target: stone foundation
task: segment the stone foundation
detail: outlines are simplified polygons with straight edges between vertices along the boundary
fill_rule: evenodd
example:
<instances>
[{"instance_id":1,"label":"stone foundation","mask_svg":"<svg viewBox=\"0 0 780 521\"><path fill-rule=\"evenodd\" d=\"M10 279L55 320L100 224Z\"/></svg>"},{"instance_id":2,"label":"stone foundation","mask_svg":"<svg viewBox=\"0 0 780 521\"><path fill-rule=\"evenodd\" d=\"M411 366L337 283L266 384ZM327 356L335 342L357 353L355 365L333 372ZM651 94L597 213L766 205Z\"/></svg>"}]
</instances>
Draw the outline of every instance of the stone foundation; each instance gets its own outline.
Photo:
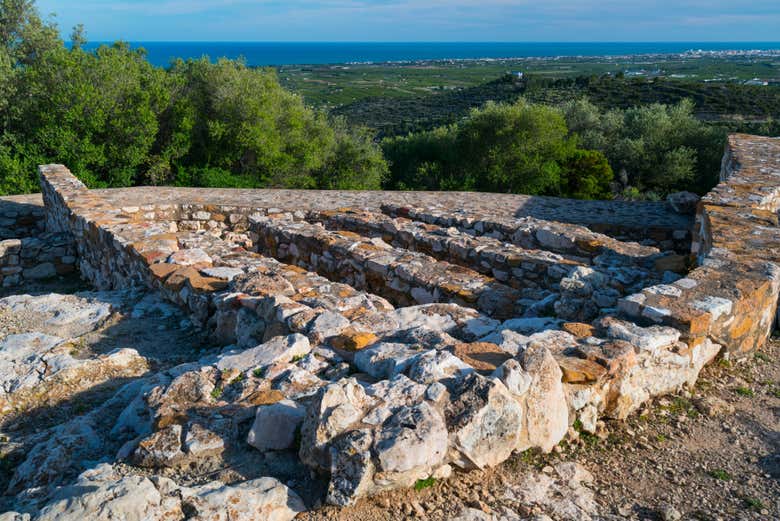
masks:
<instances>
[{"instance_id":1,"label":"stone foundation","mask_svg":"<svg viewBox=\"0 0 780 521\"><path fill-rule=\"evenodd\" d=\"M193 322L227 347L220 353L160 377L160 383L136 399L127 417L149 420L119 422L114 429L135 439L122 452L130 464L150 468L186 466L200 458L219 458L223 450L297 450L301 461L329 479L328 502L342 505L383 490L411 486L419 479L447 476L454 467L466 469L497 465L513 452L535 447L549 452L575 423L594 433L601 418L624 418L649 399L694 384L702 367L721 353L737 356L761 347L772 329L780 287L777 212L780 201L780 140L732 135L724 163L723 182L699 204L691 249L691 219L662 203L588 202L491 194L287 191L150 188L87 190L64 166L50 165L40 169L48 230L73 234L82 275L102 289L136 286L153 289L187 310ZM255 417L249 434L239 434L239 425Z\"/></svg>"}]
</instances>

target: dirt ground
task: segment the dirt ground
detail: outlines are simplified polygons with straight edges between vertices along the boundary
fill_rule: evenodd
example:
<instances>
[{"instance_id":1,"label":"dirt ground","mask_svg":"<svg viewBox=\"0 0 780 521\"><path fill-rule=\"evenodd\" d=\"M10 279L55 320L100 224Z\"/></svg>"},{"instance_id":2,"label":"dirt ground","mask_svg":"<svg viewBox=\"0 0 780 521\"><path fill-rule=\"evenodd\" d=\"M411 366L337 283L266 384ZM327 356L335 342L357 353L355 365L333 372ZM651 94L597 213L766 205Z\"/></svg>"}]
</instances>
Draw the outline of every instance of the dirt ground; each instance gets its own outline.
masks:
<instances>
[{"instance_id":1,"label":"dirt ground","mask_svg":"<svg viewBox=\"0 0 780 521\"><path fill-rule=\"evenodd\" d=\"M593 487L601 515L611 519L648 520L780 520L780 338L775 338L763 351L737 363L722 360L705 369L693 392L657 399L627 421L608 423L600 436L583 435L562 444L560 452L545 455L529 452L515 455L498 468L456 475L427 488L386 494L345 509L325 508L298 516L301 521L368 521L406 519L446 520L458 515L466 507L477 508L500 519L530 516L536 513L504 496L509 487L525 479L531 471L551 472L550 466L561 460L580 462L595 476Z\"/></svg>"}]
</instances>

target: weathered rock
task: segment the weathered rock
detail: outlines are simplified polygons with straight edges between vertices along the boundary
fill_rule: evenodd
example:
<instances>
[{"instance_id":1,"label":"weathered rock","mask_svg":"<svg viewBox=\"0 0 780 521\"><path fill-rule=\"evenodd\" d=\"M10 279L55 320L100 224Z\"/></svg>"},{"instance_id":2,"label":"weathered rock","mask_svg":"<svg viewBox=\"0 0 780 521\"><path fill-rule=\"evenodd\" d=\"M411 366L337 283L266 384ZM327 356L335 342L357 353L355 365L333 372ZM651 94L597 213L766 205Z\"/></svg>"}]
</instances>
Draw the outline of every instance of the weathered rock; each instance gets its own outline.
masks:
<instances>
[{"instance_id":1,"label":"weathered rock","mask_svg":"<svg viewBox=\"0 0 780 521\"><path fill-rule=\"evenodd\" d=\"M19 412L44 403L55 404L91 387L117 378L139 376L148 370L148 361L132 349L119 349L94 358L75 358L76 350L72 344L59 338L39 333L24 333L8 336L0 342L0 413L7 413L14 410Z\"/></svg>"},{"instance_id":2,"label":"weathered rock","mask_svg":"<svg viewBox=\"0 0 780 521\"><path fill-rule=\"evenodd\" d=\"M635 324L623 321L611 317L607 317L599 322L599 327L603 328L608 338L623 340L629 342L640 349L648 351L653 354L657 354L660 349L674 345L680 339L680 332L674 328L658 326L644 327L640 327Z\"/></svg>"},{"instance_id":3,"label":"weathered rock","mask_svg":"<svg viewBox=\"0 0 780 521\"><path fill-rule=\"evenodd\" d=\"M301 427L301 446L299 454L302 461L312 467L327 470L331 468L329 444L332 440L362 419L375 400L367 395L363 387L352 377L326 386L319 391L314 399L307 407L307 412Z\"/></svg>"},{"instance_id":4,"label":"weathered rock","mask_svg":"<svg viewBox=\"0 0 780 521\"><path fill-rule=\"evenodd\" d=\"M382 342L375 344L371 347L359 351L355 354L354 361L355 365L362 371L376 378L388 378L405 371L422 355L423 351L416 346L398 343Z\"/></svg>"},{"instance_id":5,"label":"weathered rock","mask_svg":"<svg viewBox=\"0 0 780 521\"><path fill-rule=\"evenodd\" d=\"M474 368L448 351L443 351L432 350L426 352L418 357L411 366L408 372L410 378L415 381L421 383L428 384L439 381L453 378L457 379L474 371Z\"/></svg>"},{"instance_id":6,"label":"weathered rock","mask_svg":"<svg viewBox=\"0 0 780 521\"><path fill-rule=\"evenodd\" d=\"M562 521L589 521L597 519L599 509L592 490L586 486L593 481L592 475L579 464L570 462L556 464L553 468L554 474L538 473L529 474L522 480L520 485L512 486L507 489L506 496L554 519Z\"/></svg>"},{"instance_id":7,"label":"weathered rock","mask_svg":"<svg viewBox=\"0 0 780 521\"><path fill-rule=\"evenodd\" d=\"M226 485L217 481L192 489L182 489L182 505L187 512L194 512L187 518L195 521L256 521L260 520L275 521L291 521L297 514L306 510L304 503L297 494L274 478L264 477L231 485Z\"/></svg>"},{"instance_id":8,"label":"weathered rock","mask_svg":"<svg viewBox=\"0 0 780 521\"><path fill-rule=\"evenodd\" d=\"M25 316L25 326L27 332L37 332L57 336L64 339L75 338L95 330L109 318L115 307L121 304L122 295L118 293L104 293L96 292L70 295L50 294L36 296L26 295L15 295L0 299L0 312L4 311Z\"/></svg>"},{"instance_id":9,"label":"weathered rock","mask_svg":"<svg viewBox=\"0 0 780 521\"><path fill-rule=\"evenodd\" d=\"M404 407L388 419L382 426L375 443L375 450L379 464L379 470L385 473L412 473L405 481L412 481L430 474L433 468L442 462L447 452L448 441L446 424L440 413L426 402L412 407Z\"/></svg>"},{"instance_id":10,"label":"weathered rock","mask_svg":"<svg viewBox=\"0 0 780 521\"><path fill-rule=\"evenodd\" d=\"M226 485L217 481L193 488L182 488L168 478L122 475L110 465L104 464L82 474L74 485L60 489L52 501L41 509L35 521L61 521L74 520L97 521L112 519L127 521L172 520L190 519L200 521L252 521L260 519L271 521L290 521L299 513L305 511L305 507L299 496L275 479L266 477L231 485Z\"/></svg>"},{"instance_id":11,"label":"weathered rock","mask_svg":"<svg viewBox=\"0 0 780 521\"><path fill-rule=\"evenodd\" d=\"M221 370L233 370L241 372L265 367L272 364L281 363L288 363L295 358L304 356L310 352L311 346L308 339L299 333L283 337L276 337L265 343L251 349L230 351L221 355L216 363L216 367Z\"/></svg>"},{"instance_id":12,"label":"weathered rock","mask_svg":"<svg viewBox=\"0 0 780 521\"><path fill-rule=\"evenodd\" d=\"M254 422L247 437L247 443L259 450L264 452L270 450L284 450L293 447L297 433L303 421L305 414L305 409L299 404L291 400L283 400L274 404L258 407Z\"/></svg>"},{"instance_id":13,"label":"weathered rock","mask_svg":"<svg viewBox=\"0 0 780 521\"><path fill-rule=\"evenodd\" d=\"M152 519L167 520L178 520L184 517L180 501L176 495L176 486L165 478L150 479L142 476L121 476L111 467L105 464L81 475L75 485L62 488L53 500L41 510L35 521L59 521L76 520L95 521L109 519L120 519L128 521L143 521Z\"/></svg>"},{"instance_id":14,"label":"weathered rock","mask_svg":"<svg viewBox=\"0 0 780 521\"><path fill-rule=\"evenodd\" d=\"M500 381L483 377L472 373L455 382L451 390L451 400L445 410L447 427L451 437L450 456L454 464L462 468L482 468L494 466L504 461L517 447L520 441L523 427L523 409Z\"/></svg>"},{"instance_id":15,"label":"weathered rock","mask_svg":"<svg viewBox=\"0 0 780 521\"><path fill-rule=\"evenodd\" d=\"M460 343L455 345L453 349L453 354L477 371L490 374L493 371L511 356L495 344L486 342L474 342L472 343Z\"/></svg>"},{"instance_id":16,"label":"weathered rock","mask_svg":"<svg viewBox=\"0 0 780 521\"><path fill-rule=\"evenodd\" d=\"M532 379L527 392L524 396L524 426L517 448L523 450L532 447L537 447L548 453L563 438L568 429L568 407L562 383L562 373L557 362L548 349L542 346L532 344L523 354L522 364L523 368Z\"/></svg>"}]
</instances>

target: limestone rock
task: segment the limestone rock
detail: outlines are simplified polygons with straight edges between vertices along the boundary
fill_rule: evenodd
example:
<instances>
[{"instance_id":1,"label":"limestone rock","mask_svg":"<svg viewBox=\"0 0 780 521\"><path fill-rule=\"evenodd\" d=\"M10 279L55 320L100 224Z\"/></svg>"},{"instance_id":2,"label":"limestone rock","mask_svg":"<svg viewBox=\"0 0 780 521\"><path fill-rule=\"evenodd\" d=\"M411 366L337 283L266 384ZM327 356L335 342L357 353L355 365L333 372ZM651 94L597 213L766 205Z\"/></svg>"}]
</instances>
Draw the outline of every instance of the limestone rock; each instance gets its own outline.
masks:
<instances>
[{"instance_id":1,"label":"limestone rock","mask_svg":"<svg viewBox=\"0 0 780 521\"><path fill-rule=\"evenodd\" d=\"M338 438L334 442L328 449L328 458L330 462L330 480L326 500L330 504L340 506L352 505L360 497L367 494L372 490L374 485L373 480L376 469L370 452L373 442L373 435L369 429L357 429L346 433Z\"/></svg>"},{"instance_id":2,"label":"limestone rock","mask_svg":"<svg viewBox=\"0 0 780 521\"><path fill-rule=\"evenodd\" d=\"M540 473L531 473L521 480L519 485L508 487L506 496L537 511L550 518L561 521L595 521L598 517L598 505L595 500L594 492L587 486L593 481L592 475L579 464L571 462L564 462L554 466L552 474Z\"/></svg>"},{"instance_id":3,"label":"limestone rock","mask_svg":"<svg viewBox=\"0 0 780 521\"><path fill-rule=\"evenodd\" d=\"M182 503L186 510L197 514L186 517L194 521L291 521L297 514L306 510L304 503L297 494L274 478L264 477L226 486L218 480L196 488L182 490Z\"/></svg>"},{"instance_id":4,"label":"limestone rock","mask_svg":"<svg viewBox=\"0 0 780 521\"><path fill-rule=\"evenodd\" d=\"M640 349L645 350L653 354L657 354L660 349L674 345L680 339L680 332L674 328L659 326L643 327L611 317L606 317L599 322L599 327L603 328L608 338L623 340L632 344Z\"/></svg>"},{"instance_id":5,"label":"limestone rock","mask_svg":"<svg viewBox=\"0 0 780 521\"><path fill-rule=\"evenodd\" d=\"M184 517L180 502L175 493L175 489L166 478L158 478L156 483L147 477L137 476L121 476L108 465L103 464L94 470L83 473L74 485L60 489L54 500L44 507L35 521L69 521L73 520L96 521L110 519L120 519L128 521L144 521L153 519L166 520L178 520Z\"/></svg>"},{"instance_id":6,"label":"limestone rock","mask_svg":"<svg viewBox=\"0 0 780 521\"><path fill-rule=\"evenodd\" d=\"M440 413L425 401L415 406L402 408L385 422L376 439L375 448L380 470L384 472L403 473L414 471L421 472L420 476L428 475L434 467L438 466L446 455L448 442L447 429L443 418ZM418 479L415 474L413 480Z\"/></svg>"},{"instance_id":7,"label":"limestone rock","mask_svg":"<svg viewBox=\"0 0 780 521\"><path fill-rule=\"evenodd\" d=\"M523 369L532 377L528 392L525 395L525 413L523 435L518 445L518 450L524 450L531 447L537 447L548 453L563 438L568 429L568 407L562 381L562 372L557 362L548 349L542 346L531 344L524 354L522 361Z\"/></svg>"},{"instance_id":8,"label":"limestone rock","mask_svg":"<svg viewBox=\"0 0 780 521\"><path fill-rule=\"evenodd\" d=\"M177 250L168 257L168 263L184 266L199 266L204 267L211 266L212 262L212 259L206 252L199 248Z\"/></svg>"},{"instance_id":9,"label":"limestone rock","mask_svg":"<svg viewBox=\"0 0 780 521\"><path fill-rule=\"evenodd\" d=\"M457 379L474 371L474 368L448 351L431 350L426 352L417 358L410 368L408 372L410 378L418 383L427 384L453 378Z\"/></svg>"},{"instance_id":10,"label":"limestone rock","mask_svg":"<svg viewBox=\"0 0 780 521\"><path fill-rule=\"evenodd\" d=\"M0 342L0 414L15 410L20 412L43 403L55 404L95 385L121 377L139 376L148 370L148 361L132 349L119 349L94 358L76 358L74 346L59 338L40 333L25 333L8 336Z\"/></svg>"},{"instance_id":11,"label":"limestone rock","mask_svg":"<svg viewBox=\"0 0 780 521\"><path fill-rule=\"evenodd\" d=\"M520 406L500 380L485 378L473 372L455 382L451 390L451 400L445 410L447 426L451 437L450 451L453 462L461 468L482 468L495 466L508 458L519 444L523 425L523 412Z\"/></svg>"},{"instance_id":12,"label":"limestone rock","mask_svg":"<svg viewBox=\"0 0 780 521\"><path fill-rule=\"evenodd\" d=\"M329 443L340 434L348 429L363 418L367 411L374 403L374 399L368 396L362 386L353 378L347 378L326 386L319 391L312 402L307 407L306 416L301 427L301 447L299 453L301 460L306 464L312 467L326 470L331 469Z\"/></svg>"},{"instance_id":13,"label":"limestone rock","mask_svg":"<svg viewBox=\"0 0 780 521\"><path fill-rule=\"evenodd\" d=\"M219 356L216 366L221 370L233 370L242 372L264 367L277 363L289 363L293 358L305 356L312 350L308 338L298 333L284 337L276 337L265 343L251 349L230 351Z\"/></svg>"},{"instance_id":14,"label":"limestone rock","mask_svg":"<svg viewBox=\"0 0 780 521\"><path fill-rule=\"evenodd\" d=\"M388 378L405 371L421 356L422 351L415 346L406 344L386 342L379 342L368 348L358 351L354 357L354 363L360 370L376 378Z\"/></svg>"},{"instance_id":15,"label":"limestone rock","mask_svg":"<svg viewBox=\"0 0 780 521\"><path fill-rule=\"evenodd\" d=\"M11 313L24 316L26 331L31 332L38 332L59 337L65 339L78 337L95 330L107 320L115 308L121 305L123 295L119 293L86 292L72 295L48 294L36 296L26 295L15 295L0 299L0 311L5 310Z\"/></svg>"},{"instance_id":16,"label":"limestone rock","mask_svg":"<svg viewBox=\"0 0 780 521\"><path fill-rule=\"evenodd\" d=\"M247 437L247 443L261 451L290 449L294 444L296 433L303 421L305 410L300 404L291 400L283 400L274 404L257 407L255 419Z\"/></svg>"}]
</instances>

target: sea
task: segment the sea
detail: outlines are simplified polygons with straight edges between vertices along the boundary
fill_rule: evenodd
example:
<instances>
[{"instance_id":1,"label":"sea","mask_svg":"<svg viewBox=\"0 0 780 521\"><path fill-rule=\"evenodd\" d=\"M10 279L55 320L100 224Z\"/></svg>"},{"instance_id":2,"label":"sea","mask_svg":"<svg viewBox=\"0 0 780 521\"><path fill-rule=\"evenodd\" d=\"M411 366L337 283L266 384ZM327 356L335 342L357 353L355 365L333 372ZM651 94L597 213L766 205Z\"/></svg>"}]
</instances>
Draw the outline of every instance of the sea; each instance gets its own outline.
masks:
<instances>
[{"instance_id":1,"label":"sea","mask_svg":"<svg viewBox=\"0 0 780 521\"><path fill-rule=\"evenodd\" d=\"M129 42L133 48L142 47L147 51L147 59L154 65L165 66L177 58L187 59L207 56L213 59L224 57L233 59L243 58L249 66L263 66L403 62L435 60L503 59L536 57L609 56L620 56L642 54L677 54L689 51L766 50L780 50L780 42L564 42L477 42L389 42L385 43L369 42ZM108 42L92 42L86 47L93 48Z\"/></svg>"}]
</instances>

